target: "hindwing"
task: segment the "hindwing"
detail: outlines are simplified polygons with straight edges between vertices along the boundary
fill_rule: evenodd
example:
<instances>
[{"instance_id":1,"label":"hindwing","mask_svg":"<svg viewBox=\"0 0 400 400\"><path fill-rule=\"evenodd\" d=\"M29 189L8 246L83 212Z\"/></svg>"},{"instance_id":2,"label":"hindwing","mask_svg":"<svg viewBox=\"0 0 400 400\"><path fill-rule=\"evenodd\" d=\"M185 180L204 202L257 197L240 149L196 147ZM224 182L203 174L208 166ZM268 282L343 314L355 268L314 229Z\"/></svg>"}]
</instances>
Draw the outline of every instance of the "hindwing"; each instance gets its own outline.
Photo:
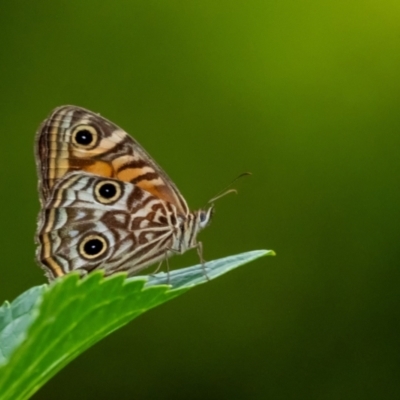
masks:
<instances>
[{"instance_id":1,"label":"hindwing","mask_svg":"<svg viewBox=\"0 0 400 400\"><path fill-rule=\"evenodd\" d=\"M168 250L172 245L173 235L178 227L175 206L162 200L143 189L138 185L83 172L70 173L56 182L39 216L37 236L38 247L37 252L38 261L44 266L49 278L53 279L72 271L80 271L84 274L96 269L104 269L106 275L122 270L132 274L167 256Z\"/></svg>"}]
</instances>

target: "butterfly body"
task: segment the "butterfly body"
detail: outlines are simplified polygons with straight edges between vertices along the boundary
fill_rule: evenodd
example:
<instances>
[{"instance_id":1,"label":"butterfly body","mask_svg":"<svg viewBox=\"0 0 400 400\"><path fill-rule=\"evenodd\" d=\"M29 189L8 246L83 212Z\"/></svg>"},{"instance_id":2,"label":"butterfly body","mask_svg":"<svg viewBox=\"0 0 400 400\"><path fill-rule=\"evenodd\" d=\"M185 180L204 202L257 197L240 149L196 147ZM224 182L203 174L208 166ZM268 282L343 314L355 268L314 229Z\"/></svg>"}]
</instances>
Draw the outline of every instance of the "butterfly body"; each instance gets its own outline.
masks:
<instances>
[{"instance_id":1,"label":"butterfly body","mask_svg":"<svg viewBox=\"0 0 400 400\"><path fill-rule=\"evenodd\" d=\"M94 113L75 106L66 106L56 109L40 128L36 140L37 167L39 178L39 190L42 207L38 220L37 239L38 244L37 259L50 280L73 271L79 271L84 274L97 269L103 269L106 275L121 271L133 274L156 262L198 246L197 233L210 222L213 209L190 212L185 200L171 180L134 139L116 125Z\"/></svg>"}]
</instances>

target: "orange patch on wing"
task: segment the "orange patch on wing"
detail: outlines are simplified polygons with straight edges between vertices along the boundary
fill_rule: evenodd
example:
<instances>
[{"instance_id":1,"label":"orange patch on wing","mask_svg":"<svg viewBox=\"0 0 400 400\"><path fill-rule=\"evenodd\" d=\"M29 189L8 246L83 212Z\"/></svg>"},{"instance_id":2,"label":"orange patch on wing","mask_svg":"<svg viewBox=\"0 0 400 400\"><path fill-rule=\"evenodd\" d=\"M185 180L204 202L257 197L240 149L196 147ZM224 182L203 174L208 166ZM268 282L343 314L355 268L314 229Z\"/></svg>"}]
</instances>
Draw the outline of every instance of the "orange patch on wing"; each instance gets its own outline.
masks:
<instances>
[{"instance_id":1,"label":"orange patch on wing","mask_svg":"<svg viewBox=\"0 0 400 400\"><path fill-rule=\"evenodd\" d=\"M128 168L130 169L125 169L119 172L117 176L119 177L117 178L125 182L130 182L134 179L144 174L146 172L141 168Z\"/></svg>"},{"instance_id":2,"label":"orange patch on wing","mask_svg":"<svg viewBox=\"0 0 400 400\"><path fill-rule=\"evenodd\" d=\"M160 194L160 193L154 185L154 184L149 183L149 181L144 181L146 180L136 183L137 186L146 191L149 192L155 196L159 198L161 197Z\"/></svg>"},{"instance_id":3,"label":"orange patch on wing","mask_svg":"<svg viewBox=\"0 0 400 400\"><path fill-rule=\"evenodd\" d=\"M87 165L83 166L82 169L87 172L91 173L105 177L113 177L114 173L114 171L112 167L109 163L101 161L97 161Z\"/></svg>"},{"instance_id":4,"label":"orange patch on wing","mask_svg":"<svg viewBox=\"0 0 400 400\"><path fill-rule=\"evenodd\" d=\"M144 179L134 184L142 189L150 193L154 196L164 201L169 202L175 204L175 199L168 188L159 176L157 179L149 180ZM125 182L132 182L136 178L141 176L145 174L154 172L154 169L148 166L141 168L130 168L122 170L118 173L117 178Z\"/></svg>"},{"instance_id":5,"label":"orange patch on wing","mask_svg":"<svg viewBox=\"0 0 400 400\"><path fill-rule=\"evenodd\" d=\"M148 192L149 192L156 197L162 200L167 202L174 203L174 199L172 197L170 193L166 188L165 186L156 185L152 184L148 181L141 181L136 184L136 185L140 187L142 189Z\"/></svg>"}]
</instances>

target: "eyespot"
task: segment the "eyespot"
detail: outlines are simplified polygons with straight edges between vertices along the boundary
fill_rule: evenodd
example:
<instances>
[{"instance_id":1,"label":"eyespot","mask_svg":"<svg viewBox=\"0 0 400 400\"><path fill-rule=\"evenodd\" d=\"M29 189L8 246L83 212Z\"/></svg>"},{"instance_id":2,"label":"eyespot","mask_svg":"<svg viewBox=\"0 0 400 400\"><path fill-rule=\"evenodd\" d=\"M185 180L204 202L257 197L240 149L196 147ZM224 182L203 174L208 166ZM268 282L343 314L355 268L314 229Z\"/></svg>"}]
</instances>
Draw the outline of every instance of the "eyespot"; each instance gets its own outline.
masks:
<instances>
[{"instance_id":1,"label":"eyespot","mask_svg":"<svg viewBox=\"0 0 400 400\"><path fill-rule=\"evenodd\" d=\"M94 196L97 201L103 204L112 204L119 200L123 196L123 192L121 184L117 183L116 181L108 180L101 180L94 186Z\"/></svg>"},{"instance_id":2,"label":"eyespot","mask_svg":"<svg viewBox=\"0 0 400 400\"><path fill-rule=\"evenodd\" d=\"M97 130L93 126L89 125L77 125L73 130L71 134L72 138L72 142L74 146L83 149L88 150L93 148L97 145L99 137Z\"/></svg>"},{"instance_id":3,"label":"eyespot","mask_svg":"<svg viewBox=\"0 0 400 400\"><path fill-rule=\"evenodd\" d=\"M78 247L79 253L82 257L88 260L93 260L98 258L104 254L107 250L109 246L107 240L102 236L98 234L90 234L83 239L80 243Z\"/></svg>"}]
</instances>

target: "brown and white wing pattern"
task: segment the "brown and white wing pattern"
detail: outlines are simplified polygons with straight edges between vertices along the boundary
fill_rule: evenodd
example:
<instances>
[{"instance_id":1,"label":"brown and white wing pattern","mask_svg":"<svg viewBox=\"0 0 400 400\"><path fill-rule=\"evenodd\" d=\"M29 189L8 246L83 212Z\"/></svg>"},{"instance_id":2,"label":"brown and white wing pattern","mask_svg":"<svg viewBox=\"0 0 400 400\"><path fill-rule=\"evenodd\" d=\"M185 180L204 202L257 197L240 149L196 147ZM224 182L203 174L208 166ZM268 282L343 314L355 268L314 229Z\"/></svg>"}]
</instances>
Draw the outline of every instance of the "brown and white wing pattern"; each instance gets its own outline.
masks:
<instances>
[{"instance_id":1,"label":"brown and white wing pattern","mask_svg":"<svg viewBox=\"0 0 400 400\"><path fill-rule=\"evenodd\" d=\"M189 211L186 202L173 182L142 147L142 146L118 126L97 114L77 106L61 106L53 111L40 127L36 137L35 148L37 168L39 180L39 191L42 205L43 207L51 196L54 186L69 173L76 171L86 172L105 177L117 179L124 182L129 182L158 198L175 206L179 214L187 215Z\"/></svg>"},{"instance_id":2,"label":"brown and white wing pattern","mask_svg":"<svg viewBox=\"0 0 400 400\"><path fill-rule=\"evenodd\" d=\"M80 271L84 274L97 269L103 269L107 275L120 271L125 271L132 274L172 254L169 250L172 246L176 232L179 228L177 218L177 208L172 204L164 201L143 189L139 185L83 172L74 172L60 178L53 184L48 184L52 188L44 196L46 200L39 216L37 236L38 247L37 258L51 280L72 271Z\"/></svg>"},{"instance_id":3,"label":"brown and white wing pattern","mask_svg":"<svg viewBox=\"0 0 400 400\"><path fill-rule=\"evenodd\" d=\"M101 268L107 276L119 271L124 271L131 275L158 261L165 259L175 253L182 253L191 248L202 249L196 238L199 231L209 223L213 208L190 212L186 202L173 182L140 145L121 128L97 114L76 106L63 106L54 110L41 126L36 136L35 151L38 176L38 187L42 209L39 214L36 238L38 244L37 259L50 280L74 271L84 274Z\"/></svg>"}]
</instances>

